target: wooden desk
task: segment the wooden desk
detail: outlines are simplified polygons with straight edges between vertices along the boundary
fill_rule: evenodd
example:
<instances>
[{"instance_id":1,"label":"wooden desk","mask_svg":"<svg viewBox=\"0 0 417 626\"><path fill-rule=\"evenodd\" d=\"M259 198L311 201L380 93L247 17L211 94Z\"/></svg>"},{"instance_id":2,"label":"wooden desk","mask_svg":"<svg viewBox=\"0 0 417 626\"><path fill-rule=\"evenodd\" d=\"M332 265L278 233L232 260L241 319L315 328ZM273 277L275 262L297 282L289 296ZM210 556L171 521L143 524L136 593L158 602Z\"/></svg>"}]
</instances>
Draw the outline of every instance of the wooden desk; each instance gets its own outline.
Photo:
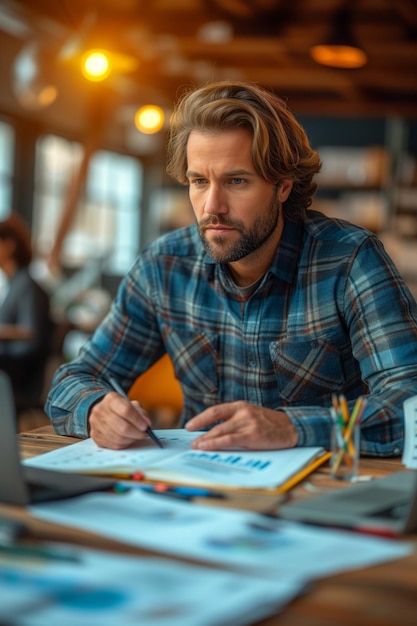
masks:
<instances>
[{"instance_id":1,"label":"wooden desk","mask_svg":"<svg viewBox=\"0 0 417 626\"><path fill-rule=\"evenodd\" d=\"M256 626L417 626L417 551L409 557L381 565L328 577L313 582L307 594L297 598L280 614L257 623ZM0 506L0 513L16 516L26 521L33 536L42 539L72 541L92 547L105 548L132 554L152 554L148 551L97 537L90 533L73 529L64 529L53 524L31 519L25 511L11 507ZM19 435L23 457L27 458L78 440L55 435L50 425ZM307 497L317 490L338 484L330 479L328 467L323 467L291 492L290 498ZM381 476L402 467L400 459L361 459L360 474L365 475ZM241 506L243 498L248 508L266 509L276 506L276 497L268 496L257 498L240 494L231 504ZM417 542L417 535L406 539Z\"/></svg>"}]
</instances>

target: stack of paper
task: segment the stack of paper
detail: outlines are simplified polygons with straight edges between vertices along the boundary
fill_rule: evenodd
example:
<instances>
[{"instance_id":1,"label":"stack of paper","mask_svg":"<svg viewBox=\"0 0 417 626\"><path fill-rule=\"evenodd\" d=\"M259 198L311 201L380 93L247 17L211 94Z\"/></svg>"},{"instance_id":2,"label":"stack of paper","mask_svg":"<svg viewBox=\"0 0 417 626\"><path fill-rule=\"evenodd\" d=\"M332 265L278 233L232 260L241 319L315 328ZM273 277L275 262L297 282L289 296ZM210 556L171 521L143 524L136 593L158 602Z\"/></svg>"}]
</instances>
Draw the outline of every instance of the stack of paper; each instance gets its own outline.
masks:
<instances>
[{"instance_id":1,"label":"stack of paper","mask_svg":"<svg viewBox=\"0 0 417 626\"><path fill-rule=\"evenodd\" d=\"M66 500L34 505L29 510L34 516L51 522L82 529L129 544L180 557L235 568L242 572L252 573L268 580L283 581L289 578L304 581L358 567L364 567L409 554L414 549L411 544L345 532L341 532L288 522L251 512L209 506L162 497L135 488L123 493L94 493Z\"/></svg>"},{"instance_id":2,"label":"stack of paper","mask_svg":"<svg viewBox=\"0 0 417 626\"><path fill-rule=\"evenodd\" d=\"M16 626L31 626L88 624L88 626L179 626L217 626L221 624L241 626L255 622L277 612L301 590L302 582L291 577L278 581L181 563L166 559L131 557L74 547L72 557L68 558L68 550L53 544L26 557L17 547L15 554L3 555L0 562L0 623ZM65 553L61 560L60 553Z\"/></svg>"}]
</instances>

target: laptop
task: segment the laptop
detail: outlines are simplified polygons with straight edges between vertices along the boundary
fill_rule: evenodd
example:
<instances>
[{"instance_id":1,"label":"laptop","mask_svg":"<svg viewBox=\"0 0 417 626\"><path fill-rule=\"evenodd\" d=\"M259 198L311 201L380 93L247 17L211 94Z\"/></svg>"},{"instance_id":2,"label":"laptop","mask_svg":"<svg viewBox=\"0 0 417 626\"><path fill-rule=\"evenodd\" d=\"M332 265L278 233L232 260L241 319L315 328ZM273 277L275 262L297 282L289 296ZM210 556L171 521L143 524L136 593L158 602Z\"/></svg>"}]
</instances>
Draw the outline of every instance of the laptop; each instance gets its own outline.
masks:
<instances>
[{"instance_id":1,"label":"laptop","mask_svg":"<svg viewBox=\"0 0 417 626\"><path fill-rule=\"evenodd\" d=\"M27 466L21 463L16 432L17 419L14 398L9 378L5 372L0 371L0 409L1 413L0 460L0 503L24 506L35 503L72 497L93 491L110 489L115 482L105 478L88 476L72 473L49 470Z\"/></svg>"},{"instance_id":2,"label":"laptop","mask_svg":"<svg viewBox=\"0 0 417 626\"><path fill-rule=\"evenodd\" d=\"M411 470L404 470L364 483L358 483L339 489L333 489L325 493L281 506L278 512L279 516L289 520L321 525L338 527L377 534L396 536L417 531L417 471Z\"/></svg>"}]
</instances>

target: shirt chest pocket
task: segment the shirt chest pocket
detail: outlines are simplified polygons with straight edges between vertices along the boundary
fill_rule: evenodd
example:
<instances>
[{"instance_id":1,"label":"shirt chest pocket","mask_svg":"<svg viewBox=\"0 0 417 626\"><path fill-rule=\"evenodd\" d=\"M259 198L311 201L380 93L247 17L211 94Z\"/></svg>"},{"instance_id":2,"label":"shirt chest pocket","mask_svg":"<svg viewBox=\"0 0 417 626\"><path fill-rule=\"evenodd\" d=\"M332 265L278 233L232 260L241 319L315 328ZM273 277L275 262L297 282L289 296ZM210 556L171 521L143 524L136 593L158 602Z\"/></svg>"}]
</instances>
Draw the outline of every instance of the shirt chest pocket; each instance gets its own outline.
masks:
<instances>
[{"instance_id":1,"label":"shirt chest pocket","mask_svg":"<svg viewBox=\"0 0 417 626\"><path fill-rule=\"evenodd\" d=\"M270 354L277 379L279 395L282 400L289 403L306 403L310 401L317 401L318 396L328 397L334 391L342 388L345 379L342 354L344 350L327 339L319 339L307 341L296 338L285 338L279 341L270 343Z\"/></svg>"}]
</instances>

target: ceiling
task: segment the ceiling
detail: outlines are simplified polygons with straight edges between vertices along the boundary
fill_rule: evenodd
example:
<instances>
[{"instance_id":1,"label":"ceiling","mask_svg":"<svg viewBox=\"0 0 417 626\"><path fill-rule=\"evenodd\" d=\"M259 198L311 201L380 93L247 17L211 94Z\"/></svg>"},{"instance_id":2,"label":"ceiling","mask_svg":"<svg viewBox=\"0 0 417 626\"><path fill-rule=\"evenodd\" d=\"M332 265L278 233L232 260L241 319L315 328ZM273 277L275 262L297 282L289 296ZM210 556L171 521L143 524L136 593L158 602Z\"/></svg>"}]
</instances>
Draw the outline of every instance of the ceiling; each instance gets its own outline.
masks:
<instances>
[{"instance_id":1,"label":"ceiling","mask_svg":"<svg viewBox=\"0 0 417 626\"><path fill-rule=\"evenodd\" d=\"M184 87L209 80L234 79L250 80L269 88L288 100L290 108L297 113L316 115L383 116L391 114L417 118L417 1L411 0L273 0L0 0L0 44L4 63L8 64L10 72L3 72L0 108L45 120L49 123L67 126L76 132L89 120L95 119L100 111L127 111L142 100L159 100L163 106L170 107ZM335 69L318 65L309 55L310 47L327 38L337 11L347 7L351 13L353 34L368 56L368 63L361 69ZM13 84L13 70L17 57L32 44L37 45L44 74L58 85L58 96L53 104L42 110L22 107ZM104 84L88 84L78 71L81 52L91 46L109 49L137 63L136 67L121 70Z\"/></svg>"}]
</instances>

